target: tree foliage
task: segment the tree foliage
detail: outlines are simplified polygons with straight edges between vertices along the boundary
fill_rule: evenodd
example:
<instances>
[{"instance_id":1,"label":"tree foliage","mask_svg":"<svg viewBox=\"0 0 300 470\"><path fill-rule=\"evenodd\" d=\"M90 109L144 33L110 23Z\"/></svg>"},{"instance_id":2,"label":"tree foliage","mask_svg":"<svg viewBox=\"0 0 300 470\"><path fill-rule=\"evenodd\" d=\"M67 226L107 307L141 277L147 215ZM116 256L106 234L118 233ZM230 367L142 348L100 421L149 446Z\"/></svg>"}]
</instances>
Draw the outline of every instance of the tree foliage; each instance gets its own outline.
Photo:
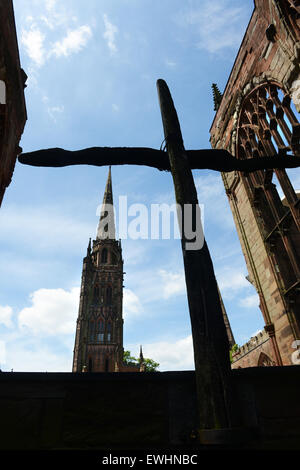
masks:
<instances>
[{"instance_id":1,"label":"tree foliage","mask_svg":"<svg viewBox=\"0 0 300 470\"><path fill-rule=\"evenodd\" d=\"M123 363L127 365L139 365L141 361L137 358L133 356L131 356L131 352L129 351L124 351L123 358ZM155 362L153 359L149 358L144 358L143 362L145 366L145 371L148 372L156 372L159 366L159 363Z\"/></svg>"},{"instance_id":2,"label":"tree foliage","mask_svg":"<svg viewBox=\"0 0 300 470\"><path fill-rule=\"evenodd\" d=\"M233 354L239 350L240 346L238 344L234 344L230 350L230 361L232 364L233 360Z\"/></svg>"}]
</instances>

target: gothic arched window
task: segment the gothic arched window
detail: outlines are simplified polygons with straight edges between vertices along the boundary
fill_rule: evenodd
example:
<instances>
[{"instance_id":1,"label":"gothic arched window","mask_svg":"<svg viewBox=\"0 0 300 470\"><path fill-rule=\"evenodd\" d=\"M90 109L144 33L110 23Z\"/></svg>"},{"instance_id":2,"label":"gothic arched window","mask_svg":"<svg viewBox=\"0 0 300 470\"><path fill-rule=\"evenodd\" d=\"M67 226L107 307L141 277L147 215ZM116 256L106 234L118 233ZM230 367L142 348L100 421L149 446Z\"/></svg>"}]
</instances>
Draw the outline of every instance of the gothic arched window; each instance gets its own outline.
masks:
<instances>
[{"instance_id":1,"label":"gothic arched window","mask_svg":"<svg viewBox=\"0 0 300 470\"><path fill-rule=\"evenodd\" d=\"M107 264L108 253L106 248L103 248L101 254L101 263L105 264L106 262Z\"/></svg>"},{"instance_id":2,"label":"gothic arched window","mask_svg":"<svg viewBox=\"0 0 300 470\"><path fill-rule=\"evenodd\" d=\"M93 298L93 302L96 303L99 301L100 293L100 291L99 286L95 286L94 289Z\"/></svg>"},{"instance_id":3,"label":"gothic arched window","mask_svg":"<svg viewBox=\"0 0 300 470\"><path fill-rule=\"evenodd\" d=\"M98 343L100 343L104 342L104 323L103 319L99 319L101 320L98 320L97 325L96 339Z\"/></svg>"},{"instance_id":4,"label":"gothic arched window","mask_svg":"<svg viewBox=\"0 0 300 470\"><path fill-rule=\"evenodd\" d=\"M95 323L92 319L92 321L90 321L89 326L89 335L88 333L89 342L94 342L95 338Z\"/></svg>"},{"instance_id":5,"label":"gothic arched window","mask_svg":"<svg viewBox=\"0 0 300 470\"><path fill-rule=\"evenodd\" d=\"M111 253L111 264L117 264L117 258L115 253Z\"/></svg>"},{"instance_id":6,"label":"gothic arched window","mask_svg":"<svg viewBox=\"0 0 300 470\"><path fill-rule=\"evenodd\" d=\"M4 81L0 79L0 145L4 136L6 124L6 85Z\"/></svg>"},{"instance_id":7,"label":"gothic arched window","mask_svg":"<svg viewBox=\"0 0 300 470\"><path fill-rule=\"evenodd\" d=\"M254 89L245 99L240 116L238 130L238 138L237 157L243 159L255 157L282 155L283 157L287 153L299 154L300 149L299 134L300 125L293 111L290 96L283 91L278 85L269 83ZM283 192L295 222L299 224L297 210L294 206L298 199L294 189L284 169L277 169L273 170L263 170L251 173L247 176L252 187L257 189L261 188L268 189L272 182L272 179L275 174ZM273 209L274 215L280 216L283 214L275 214L275 209Z\"/></svg>"},{"instance_id":8,"label":"gothic arched window","mask_svg":"<svg viewBox=\"0 0 300 470\"><path fill-rule=\"evenodd\" d=\"M4 81L2 80L0 80L0 105L5 105L6 103L6 85Z\"/></svg>"},{"instance_id":9,"label":"gothic arched window","mask_svg":"<svg viewBox=\"0 0 300 470\"><path fill-rule=\"evenodd\" d=\"M88 363L88 372L92 372L93 368L93 363L92 358L89 358Z\"/></svg>"},{"instance_id":10,"label":"gothic arched window","mask_svg":"<svg viewBox=\"0 0 300 470\"><path fill-rule=\"evenodd\" d=\"M107 324L107 333L106 331L107 337L107 342L110 342L112 337L112 325L110 321Z\"/></svg>"},{"instance_id":11,"label":"gothic arched window","mask_svg":"<svg viewBox=\"0 0 300 470\"><path fill-rule=\"evenodd\" d=\"M112 289L109 285L106 290L106 303L107 305L111 305L112 301Z\"/></svg>"},{"instance_id":12,"label":"gothic arched window","mask_svg":"<svg viewBox=\"0 0 300 470\"><path fill-rule=\"evenodd\" d=\"M274 366L274 363L268 355L263 352L261 352L258 361L258 366L261 367L269 367Z\"/></svg>"},{"instance_id":13,"label":"gothic arched window","mask_svg":"<svg viewBox=\"0 0 300 470\"><path fill-rule=\"evenodd\" d=\"M275 272L280 273L280 277L289 296L294 296L294 287L299 277L298 255L296 249L300 226L298 197L288 175L289 170L281 169L270 169L257 171L247 174L242 174L246 190L256 212L261 232L268 249L270 258ZM237 137L237 158L246 159L279 155L288 158L287 154L299 155L300 147L300 125L294 112L294 106L289 95L277 84L268 82L254 89L244 98L238 124Z\"/></svg>"}]
</instances>

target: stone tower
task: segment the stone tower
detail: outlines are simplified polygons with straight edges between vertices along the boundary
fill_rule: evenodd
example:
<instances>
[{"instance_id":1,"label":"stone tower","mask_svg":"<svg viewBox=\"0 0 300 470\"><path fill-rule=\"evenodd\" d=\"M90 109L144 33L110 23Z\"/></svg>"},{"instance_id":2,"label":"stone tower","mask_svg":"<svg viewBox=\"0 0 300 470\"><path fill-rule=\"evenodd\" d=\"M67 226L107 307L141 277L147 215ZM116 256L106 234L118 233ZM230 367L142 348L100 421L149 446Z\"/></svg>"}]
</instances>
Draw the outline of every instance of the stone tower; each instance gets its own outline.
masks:
<instances>
[{"instance_id":1,"label":"stone tower","mask_svg":"<svg viewBox=\"0 0 300 470\"><path fill-rule=\"evenodd\" d=\"M90 238L86 256L83 261L83 266L79 310L76 333L73 363L73 372L111 372L140 371L139 366L128 366L123 364L123 322L122 311L123 289L123 264L121 242L115 239L115 224L113 208L113 199L111 173L110 167L105 190L96 238L91 245Z\"/></svg>"},{"instance_id":2,"label":"stone tower","mask_svg":"<svg viewBox=\"0 0 300 470\"><path fill-rule=\"evenodd\" d=\"M298 2L275 0L255 0L255 8L223 94L218 96L219 100L211 130L211 143L214 148L225 148L239 159L271 155L300 154L300 125L296 116L300 109L300 29L300 8ZM254 286L259 296L261 310L265 324L264 330L240 349L234 359L233 367L245 367L263 365L293 365L293 355L300 341L300 263L300 208L297 188L293 187L286 170L256 171L248 175L241 172L222 173L222 177L234 219L249 273L248 279ZM280 197L278 189L282 190L284 196Z\"/></svg>"}]
</instances>

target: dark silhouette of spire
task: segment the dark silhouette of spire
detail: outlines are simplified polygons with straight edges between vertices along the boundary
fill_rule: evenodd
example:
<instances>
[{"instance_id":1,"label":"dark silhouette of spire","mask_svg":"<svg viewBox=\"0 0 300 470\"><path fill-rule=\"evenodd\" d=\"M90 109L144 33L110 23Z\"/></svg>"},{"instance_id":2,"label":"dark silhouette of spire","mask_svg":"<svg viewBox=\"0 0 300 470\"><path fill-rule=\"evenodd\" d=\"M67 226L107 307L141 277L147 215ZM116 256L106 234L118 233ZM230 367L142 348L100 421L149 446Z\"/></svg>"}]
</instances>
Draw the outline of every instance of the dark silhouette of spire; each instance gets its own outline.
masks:
<instances>
[{"instance_id":1,"label":"dark silhouette of spire","mask_svg":"<svg viewBox=\"0 0 300 470\"><path fill-rule=\"evenodd\" d=\"M219 107L223 96L218 87L217 84L213 83L212 86L213 96L214 106L214 110L217 111Z\"/></svg>"},{"instance_id":2,"label":"dark silhouette of spire","mask_svg":"<svg viewBox=\"0 0 300 470\"><path fill-rule=\"evenodd\" d=\"M141 364L142 362L143 364L144 360L142 349L142 346L140 346L140 353L139 360Z\"/></svg>"},{"instance_id":3,"label":"dark silhouette of spire","mask_svg":"<svg viewBox=\"0 0 300 470\"><path fill-rule=\"evenodd\" d=\"M89 238L89 242L87 250L87 256L90 256L91 254L91 238Z\"/></svg>"}]
</instances>

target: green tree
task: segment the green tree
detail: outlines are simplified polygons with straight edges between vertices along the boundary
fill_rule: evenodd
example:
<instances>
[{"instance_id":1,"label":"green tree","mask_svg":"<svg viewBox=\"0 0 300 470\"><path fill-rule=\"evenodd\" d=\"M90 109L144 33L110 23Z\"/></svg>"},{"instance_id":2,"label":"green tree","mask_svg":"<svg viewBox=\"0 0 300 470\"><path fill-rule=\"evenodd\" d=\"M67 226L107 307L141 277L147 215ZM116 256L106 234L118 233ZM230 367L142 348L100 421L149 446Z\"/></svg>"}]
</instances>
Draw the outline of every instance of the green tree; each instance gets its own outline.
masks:
<instances>
[{"instance_id":1,"label":"green tree","mask_svg":"<svg viewBox=\"0 0 300 470\"><path fill-rule=\"evenodd\" d=\"M127 365L136 365L138 364L138 360L135 357L131 356L131 352L129 351L124 351L123 356L123 363Z\"/></svg>"},{"instance_id":2,"label":"green tree","mask_svg":"<svg viewBox=\"0 0 300 470\"><path fill-rule=\"evenodd\" d=\"M153 360L149 358L144 358L145 370L147 372L156 372L158 367L159 367L159 363L158 363Z\"/></svg>"},{"instance_id":3,"label":"green tree","mask_svg":"<svg viewBox=\"0 0 300 470\"><path fill-rule=\"evenodd\" d=\"M127 365L139 365L140 361L136 358L133 356L131 356L131 352L129 351L124 351L123 358L123 363ZM159 363L156 362L152 359L148 358L144 358L145 370L147 372L152 372L157 371L158 366L159 368Z\"/></svg>"},{"instance_id":4,"label":"green tree","mask_svg":"<svg viewBox=\"0 0 300 470\"><path fill-rule=\"evenodd\" d=\"M240 347L238 346L240 345L234 344L230 350L230 360L231 364L233 362L233 358L232 357L234 353L238 351Z\"/></svg>"}]
</instances>

